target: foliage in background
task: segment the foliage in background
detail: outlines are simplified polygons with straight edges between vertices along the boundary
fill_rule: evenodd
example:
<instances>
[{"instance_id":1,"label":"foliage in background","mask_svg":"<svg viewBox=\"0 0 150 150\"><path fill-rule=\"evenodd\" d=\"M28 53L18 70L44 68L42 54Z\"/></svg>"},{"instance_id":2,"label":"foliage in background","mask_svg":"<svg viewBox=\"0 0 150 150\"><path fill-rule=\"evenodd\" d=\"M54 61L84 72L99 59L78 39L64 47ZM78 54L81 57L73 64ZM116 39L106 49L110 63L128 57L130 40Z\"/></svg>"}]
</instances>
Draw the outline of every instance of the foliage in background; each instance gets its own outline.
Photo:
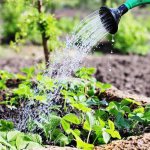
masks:
<instances>
[{"instance_id":1,"label":"foliage in background","mask_svg":"<svg viewBox=\"0 0 150 150\"><path fill-rule=\"evenodd\" d=\"M37 1L33 1L29 0L25 1L26 0L7 0L3 2L2 2L0 6L1 11L0 15L0 19L2 20L1 28L2 32L2 37L4 44L5 42L9 43L12 39L14 42L16 33L21 31L22 32L21 38L27 38L27 42L31 42L35 44L42 44L41 40L41 36L39 31L37 27L37 24L35 18L36 20L38 16L33 7L37 4ZM44 0L43 3L43 10L45 10L46 14L52 13L50 14L52 14L56 11L53 11L57 9L61 9L64 7L74 7L76 2L71 1L53 0ZM55 25L62 32L71 32L72 28L76 25L78 19L74 18L63 18L59 20L58 19L56 24ZM58 41L56 44L56 38L49 46L49 47L53 47L51 49L56 46L56 49L59 44ZM32 18L34 21L30 22ZM51 45L54 41L55 44ZM18 34L16 38L18 38L19 40ZM25 28L23 29L20 28Z\"/></svg>"},{"instance_id":2,"label":"foliage in background","mask_svg":"<svg viewBox=\"0 0 150 150\"><path fill-rule=\"evenodd\" d=\"M46 67L50 60L49 58L50 52L58 48L64 44L59 40L60 35L62 35L62 32L70 32L75 24L77 23L77 19L76 18L70 19L62 18L58 20L59 19L56 19L54 15L49 13L49 9L50 10L54 8L48 8L48 3L53 4L53 2L51 1L40 1L40 0L31 2L33 1L29 0L28 1L22 0L16 0L14 4L12 0L8 0L2 5L2 9L4 4L4 6L3 13L8 15L2 17L3 21L3 25L8 25L11 29L13 33L13 38L15 33L15 42L11 42L11 45L14 49L19 50L18 44L19 45L23 44L29 41L35 43L42 44L44 52L46 65ZM7 33L6 38L10 38L9 40L14 40L14 38L12 39L10 35L9 28L6 26L3 31ZM15 12L13 16L11 15L12 11L14 8L18 8L19 10ZM10 7L10 11L7 12L8 6ZM17 14L15 17L15 13Z\"/></svg>"},{"instance_id":3,"label":"foliage in background","mask_svg":"<svg viewBox=\"0 0 150 150\"><path fill-rule=\"evenodd\" d=\"M0 7L1 13L0 12L0 17L2 20L2 26L1 24L2 32L2 39L3 37L4 41L9 42L10 40L14 40L16 32L20 31L19 30L18 26L18 22L20 17L20 14L24 11L25 7L24 8L25 1L23 0L16 0L18 1L10 0L6 0L6 1L1 3Z\"/></svg>"},{"instance_id":4,"label":"foliage in background","mask_svg":"<svg viewBox=\"0 0 150 150\"><path fill-rule=\"evenodd\" d=\"M143 22L139 22L141 21L135 19L132 15L132 14L129 13L127 14L121 18L119 25L119 27L118 31L115 35L115 40L114 47L118 49L120 52L125 53L141 54L144 55L150 52L150 45L148 43L148 39L150 38L146 26L143 26Z\"/></svg>"}]
</instances>

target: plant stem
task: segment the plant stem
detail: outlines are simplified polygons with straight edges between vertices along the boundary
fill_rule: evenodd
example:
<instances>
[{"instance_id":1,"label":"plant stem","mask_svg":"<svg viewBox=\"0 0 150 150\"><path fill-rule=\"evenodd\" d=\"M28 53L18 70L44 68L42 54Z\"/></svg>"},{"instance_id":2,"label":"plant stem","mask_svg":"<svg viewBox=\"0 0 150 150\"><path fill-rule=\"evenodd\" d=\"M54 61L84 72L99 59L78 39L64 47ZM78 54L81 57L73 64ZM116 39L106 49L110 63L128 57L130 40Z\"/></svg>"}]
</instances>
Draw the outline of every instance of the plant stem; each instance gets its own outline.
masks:
<instances>
[{"instance_id":1,"label":"plant stem","mask_svg":"<svg viewBox=\"0 0 150 150\"><path fill-rule=\"evenodd\" d=\"M87 143L89 143L89 140L91 132L92 129L91 128L88 134L87 141Z\"/></svg>"},{"instance_id":2,"label":"plant stem","mask_svg":"<svg viewBox=\"0 0 150 150\"><path fill-rule=\"evenodd\" d=\"M48 43L48 38L46 37L45 30L42 34L42 43L44 52L45 60L45 64L47 69L49 65L49 56L50 58L49 53L48 46L47 41ZM39 13L42 13L42 0L38 0L38 9Z\"/></svg>"}]
</instances>

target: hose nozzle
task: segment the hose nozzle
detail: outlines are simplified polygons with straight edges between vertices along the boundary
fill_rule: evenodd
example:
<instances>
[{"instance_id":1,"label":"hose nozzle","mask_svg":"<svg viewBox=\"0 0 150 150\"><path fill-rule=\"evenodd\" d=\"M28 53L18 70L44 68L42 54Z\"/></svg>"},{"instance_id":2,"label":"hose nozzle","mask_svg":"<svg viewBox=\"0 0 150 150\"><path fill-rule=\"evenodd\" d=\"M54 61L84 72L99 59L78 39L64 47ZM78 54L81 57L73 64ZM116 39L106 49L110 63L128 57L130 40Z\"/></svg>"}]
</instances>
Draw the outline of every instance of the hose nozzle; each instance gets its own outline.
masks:
<instances>
[{"instance_id":1,"label":"hose nozzle","mask_svg":"<svg viewBox=\"0 0 150 150\"><path fill-rule=\"evenodd\" d=\"M115 34L118 30L118 26L121 16L125 14L128 10L129 9L125 6L127 5L122 4L124 5L122 5L116 9L112 8L104 7L106 6L101 7L99 12L102 23L107 31L111 34Z\"/></svg>"}]
</instances>

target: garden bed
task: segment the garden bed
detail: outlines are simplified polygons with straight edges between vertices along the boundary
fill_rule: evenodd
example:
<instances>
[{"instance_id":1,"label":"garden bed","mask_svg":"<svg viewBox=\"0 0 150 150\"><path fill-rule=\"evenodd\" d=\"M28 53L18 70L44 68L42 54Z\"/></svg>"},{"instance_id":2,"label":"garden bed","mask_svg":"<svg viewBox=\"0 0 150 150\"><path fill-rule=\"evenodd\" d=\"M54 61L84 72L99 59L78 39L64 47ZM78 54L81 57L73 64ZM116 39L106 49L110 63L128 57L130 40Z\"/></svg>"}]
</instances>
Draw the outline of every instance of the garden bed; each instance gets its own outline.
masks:
<instances>
[{"instance_id":1,"label":"garden bed","mask_svg":"<svg viewBox=\"0 0 150 150\"><path fill-rule=\"evenodd\" d=\"M94 113L95 111L93 118L97 115L103 115L101 116L104 120L107 118L105 125L105 127L108 132L112 137L109 142L111 142L110 144L95 148L96 150L111 149L119 149L121 144L123 148L133 147L135 144L139 148L139 143L143 143L143 147L140 149L147 149L149 146L149 134L144 134L150 132L150 126L146 123L149 119L149 111L148 113L150 103L149 99L145 93L135 94L138 91L131 91L129 94L127 90L119 90L113 86L107 85L101 83L97 83L95 79L90 76L94 73L94 69L86 69L84 68L75 74L76 78L74 84L74 80L70 80L65 83L64 89L58 97L57 101L52 99L52 102L60 107L61 112L54 111L60 117L55 116L59 121L62 120L66 123L70 122L69 127L72 126L72 129L67 129L68 125L66 126L59 124L56 126L64 133L64 137L68 131L76 135L77 140L79 138L77 134L72 131L77 128L78 129L84 126L85 131L81 134L86 134L82 137L84 142L88 134L89 129L85 122L80 122L77 116L81 113L86 116L85 111L91 111L88 109L92 109ZM149 61L143 62L143 60L146 60L150 57L129 56L127 57L132 57L133 61L129 61L126 56L120 56L121 60L117 55L111 55L111 60L110 59L110 55L106 55L106 56L87 58L85 63L91 66L97 66L97 71L95 75L100 81L104 82L104 80L109 79L108 83L112 83L111 77L114 77L116 79L116 83L118 83L118 78L125 83L125 79L132 76L132 79L137 78L138 82L145 79L149 73L149 69L147 70L143 67L144 63ZM33 85L36 86L36 83L31 80L36 78L36 75L31 73L33 69L29 69L26 77L20 79L15 76L10 75L4 72L4 75L2 75L2 80L5 74L8 79L5 80L6 89L0 91L0 102L6 102L6 106L5 104L0 106L0 119L12 120L16 125L19 120L25 112L26 112L28 116L28 111L24 110L24 106L25 107L28 100L32 100L28 97L32 96L33 91L32 90ZM48 110L49 114L49 109L42 104L41 105L38 101L29 108L29 112L34 116L38 117L37 111L44 106L44 110ZM37 127L33 133L39 133L43 139L43 144L55 145L51 140L47 141L44 134L40 134L42 129ZM67 116L68 113L72 114L76 114L76 118L78 121L77 126L75 121L65 120L65 115ZM44 81L43 87L49 88L45 92L50 88L45 81L44 76L41 76L41 84L43 84L42 81ZM108 67L106 70L108 60L111 61L112 68L111 66L111 71L107 71ZM75 95L81 102L82 107L80 109L78 101L72 99ZM132 135L141 135L141 133L145 135L128 139L127 138ZM71 146L75 147L76 145L71 137L72 142L67 146ZM28 132L28 128L20 128L18 129L24 132ZM93 137L97 132L93 126L92 131ZM65 100L65 97L69 97L67 99L73 100L73 104ZM138 73L132 68L136 67L141 69ZM57 150L61 148L51 147L47 149ZM142 78L138 78L137 75L141 74L143 70ZM14 109L11 107L11 101L15 107L18 109ZM121 115L123 120L117 120L119 119L118 115ZM83 103L86 98L88 100L87 104ZM100 139L99 143L103 144L105 142ZM38 97L41 101L42 95L38 95L37 99ZM116 134L114 138L112 132L116 132ZM125 140L116 140L117 138L120 139L121 137ZM142 121L138 115L143 116ZM128 121L128 118L132 124L131 126ZM88 140L92 143L92 138ZM144 75L144 69L147 71ZM130 83L133 85L136 83L132 82ZM110 78L104 79L105 76ZM48 83L52 83L50 79ZM67 113L65 107L67 105ZM118 129L120 136L116 129L114 128ZM123 66L128 69L123 69ZM103 74L103 78L99 78L99 76L102 77ZM18 100L13 101L14 98ZM102 135L96 134L100 137ZM16 91L13 89L18 88ZM83 148L81 143L80 147ZM10 77L16 77L14 78L8 78ZM10 103L7 103L10 99ZM130 127L133 130L129 130ZM90 144L85 146L91 146ZM63 150L68 148L62 148ZM124 89L127 87L125 85ZM24 92L27 90L29 92ZM102 132L104 130L99 130ZM108 141L105 141L106 144ZM104 74L104 72L108 72ZM106 139L102 139L107 140L107 136ZM146 96L139 96L144 95ZM137 125L136 120L138 123Z\"/></svg>"},{"instance_id":2,"label":"garden bed","mask_svg":"<svg viewBox=\"0 0 150 150\"><path fill-rule=\"evenodd\" d=\"M150 55L146 56L130 55L119 55L114 54L110 55L106 55L98 57L90 57L86 59L85 64L87 66L93 66L97 68L97 71L95 75L96 79L102 82L110 83L122 91L125 91L132 94L136 94L145 96L150 97L150 67L149 69L150 63ZM111 68L111 72L110 70Z\"/></svg>"},{"instance_id":3,"label":"garden bed","mask_svg":"<svg viewBox=\"0 0 150 150\"><path fill-rule=\"evenodd\" d=\"M146 56L130 55L121 55L111 54L113 55L106 54L108 55L100 56L89 56L84 62L85 66L96 67L97 69L95 76L99 81L113 84L116 87L120 90L125 91L129 92L127 93L142 95L148 97L150 97L150 67L149 69L150 63L150 55ZM16 72L20 72L20 68L24 67L28 67L34 65L35 61L30 59L26 60L22 58L20 59L12 58L8 58L10 59L1 59L0 62L0 69L3 69L9 71ZM111 71L108 70L111 69Z\"/></svg>"}]
</instances>

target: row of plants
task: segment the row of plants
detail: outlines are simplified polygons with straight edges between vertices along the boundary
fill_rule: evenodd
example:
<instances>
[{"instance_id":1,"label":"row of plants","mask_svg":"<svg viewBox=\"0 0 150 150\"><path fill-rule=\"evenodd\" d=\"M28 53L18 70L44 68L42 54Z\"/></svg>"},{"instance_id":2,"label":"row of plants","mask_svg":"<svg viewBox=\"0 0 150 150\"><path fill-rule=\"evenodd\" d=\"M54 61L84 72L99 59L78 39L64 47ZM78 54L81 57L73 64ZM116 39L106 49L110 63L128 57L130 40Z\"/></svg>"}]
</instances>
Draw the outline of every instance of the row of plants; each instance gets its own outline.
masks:
<instances>
[{"instance_id":1,"label":"row of plants","mask_svg":"<svg viewBox=\"0 0 150 150\"><path fill-rule=\"evenodd\" d=\"M53 103L48 108L48 113L42 113L37 117L41 118L40 121L30 117L25 131L17 131L17 122L14 122L8 121L1 119L0 124L0 149L29 149L37 147L43 147L48 144L53 145L64 146L68 145L77 147L82 149L89 150L93 149L97 145L104 144L112 141L112 140L124 138L131 135L137 135L146 132L146 128L149 126L150 120L150 106L143 106L139 103L133 100L127 98L120 101L112 101L110 102L102 96L103 92L111 87L111 85L99 82L91 75L96 72L94 68L82 68L75 73L75 77L70 80L60 81L48 77L42 74L35 74L34 68L23 68L24 75L19 74L15 75L2 71L0 72L1 82L1 91L6 91L6 96L0 101L0 105L16 111L16 119L17 117L17 110L20 111L20 108L32 101L34 102L35 106L41 104L47 106L51 102ZM11 79L19 79L21 82L17 85L8 89L7 81ZM57 94L58 99L48 97L48 94L53 92L60 89L58 95ZM38 92L33 91L36 90L38 89Z\"/></svg>"},{"instance_id":2,"label":"row of plants","mask_svg":"<svg viewBox=\"0 0 150 150\"><path fill-rule=\"evenodd\" d=\"M118 49L118 51L124 54L127 53L145 55L149 53L150 51L150 46L148 40L149 42L150 36L150 30L148 29L148 22L143 20L144 19L140 18L135 18L132 14L128 12L129 13L122 17L119 24L119 29L117 33L116 33L114 37L115 41L113 44L114 48ZM147 24L147 26L143 26L143 21Z\"/></svg>"}]
</instances>

